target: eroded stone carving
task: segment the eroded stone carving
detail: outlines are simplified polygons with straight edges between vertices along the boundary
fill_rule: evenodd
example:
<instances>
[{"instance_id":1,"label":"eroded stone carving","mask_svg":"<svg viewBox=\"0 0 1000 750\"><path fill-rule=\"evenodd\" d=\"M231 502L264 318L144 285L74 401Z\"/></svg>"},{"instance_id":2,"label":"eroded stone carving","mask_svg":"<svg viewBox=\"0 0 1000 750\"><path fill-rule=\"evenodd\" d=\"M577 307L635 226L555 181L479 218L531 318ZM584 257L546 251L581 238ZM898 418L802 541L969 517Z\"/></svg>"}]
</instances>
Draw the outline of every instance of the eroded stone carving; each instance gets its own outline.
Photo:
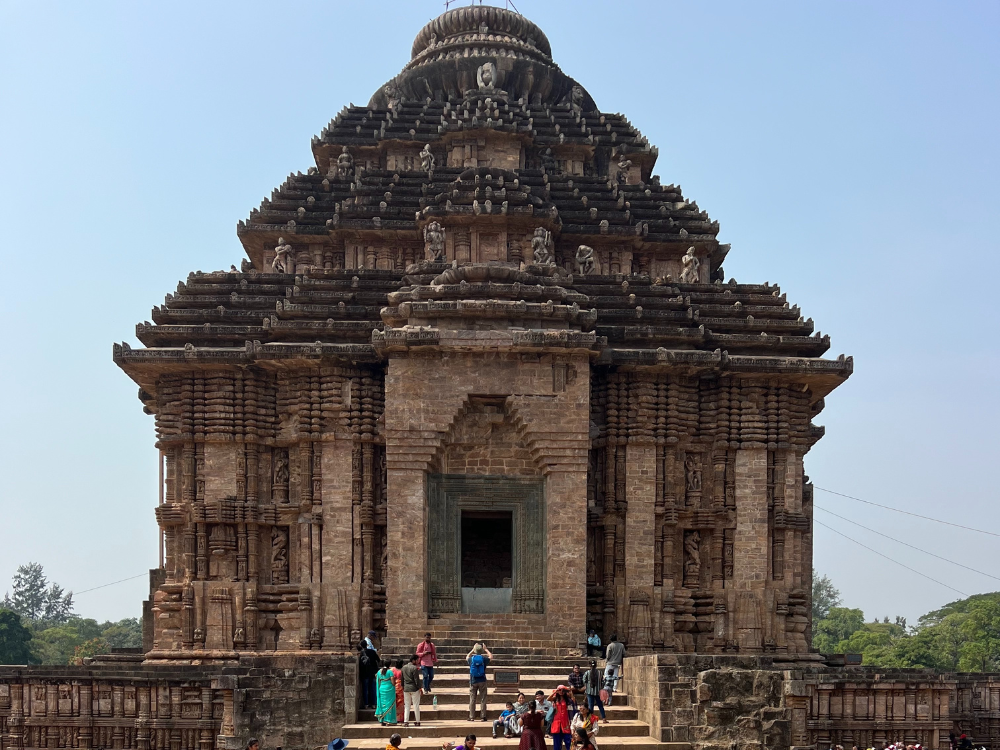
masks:
<instances>
[{"instance_id":1,"label":"eroded stone carving","mask_svg":"<svg viewBox=\"0 0 1000 750\"><path fill-rule=\"evenodd\" d=\"M294 273L293 250L292 246L286 243L283 237L279 237L278 244L275 248L275 256L272 262L272 271L275 273Z\"/></svg>"},{"instance_id":2,"label":"eroded stone carving","mask_svg":"<svg viewBox=\"0 0 1000 750\"><path fill-rule=\"evenodd\" d=\"M426 143L420 154L421 169L426 172L429 172L433 171L435 164L435 158L430 149L430 145Z\"/></svg>"},{"instance_id":3,"label":"eroded stone carving","mask_svg":"<svg viewBox=\"0 0 1000 750\"><path fill-rule=\"evenodd\" d=\"M288 494L289 472L287 451L278 449L274 453L274 461L272 478L273 498L276 503L288 502Z\"/></svg>"},{"instance_id":4,"label":"eroded stone carving","mask_svg":"<svg viewBox=\"0 0 1000 750\"><path fill-rule=\"evenodd\" d=\"M689 493L702 491L702 471L699 465L697 454L686 454L684 463L686 482L686 488Z\"/></svg>"},{"instance_id":5,"label":"eroded stone carving","mask_svg":"<svg viewBox=\"0 0 1000 750\"><path fill-rule=\"evenodd\" d=\"M284 527L273 526L271 533L271 584L287 584L289 579L288 532Z\"/></svg>"},{"instance_id":6,"label":"eroded stone carving","mask_svg":"<svg viewBox=\"0 0 1000 750\"><path fill-rule=\"evenodd\" d=\"M493 91L496 89L497 77L497 72L496 65L492 62L488 62L479 67L477 74L477 83L480 91Z\"/></svg>"},{"instance_id":7,"label":"eroded stone carving","mask_svg":"<svg viewBox=\"0 0 1000 750\"><path fill-rule=\"evenodd\" d=\"M627 159L623 153L618 162L617 181L621 184L628 184L629 171L630 171L632 164L631 160Z\"/></svg>"},{"instance_id":8,"label":"eroded stone carving","mask_svg":"<svg viewBox=\"0 0 1000 750\"><path fill-rule=\"evenodd\" d=\"M354 173L354 160L347 146L343 146L341 154L337 157L336 167L337 177L342 180L349 179Z\"/></svg>"},{"instance_id":9,"label":"eroded stone carving","mask_svg":"<svg viewBox=\"0 0 1000 750\"><path fill-rule=\"evenodd\" d=\"M697 530L685 532L684 539L684 575L685 585L692 587L696 587L700 577L701 564L700 553L701 533Z\"/></svg>"},{"instance_id":10,"label":"eroded stone carving","mask_svg":"<svg viewBox=\"0 0 1000 750\"><path fill-rule=\"evenodd\" d=\"M445 231L439 222L432 221L426 225L423 232L425 244L425 256L435 262L441 262L445 260Z\"/></svg>"},{"instance_id":11,"label":"eroded stone carving","mask_svg":"<svg viewBox=\"0 0 1000 750\"><path fill-rule=\"evenodd\" d=\"M582 275L589 275L595 273L594 249L586 245L580 245L577 250L575 258L576 272Z\"/></svg>"},{"instance_id":12,"label":"eroded stone carving","mask_svg":"<svg viewBox=\"0 0 1000 750\"><path fill-rule=\"evenodd\" d=\"M552 264L554 260L552 253L552 241L551 232L542 227L537 227L534 232L531 243L534 261L537 264Z\"/></svg>"},{"instance_id":13,"label":"eroded stone carving","mask_svg":"<svg viewBox=\"0 0 1000 750\"><path fill-rule=\"evenodd\" d=\"M681 283L698 283L700 278L700 271L699 273L700 262L694 254L695 247L691 246L682 259Z\"/></svg>"}]
</instances>

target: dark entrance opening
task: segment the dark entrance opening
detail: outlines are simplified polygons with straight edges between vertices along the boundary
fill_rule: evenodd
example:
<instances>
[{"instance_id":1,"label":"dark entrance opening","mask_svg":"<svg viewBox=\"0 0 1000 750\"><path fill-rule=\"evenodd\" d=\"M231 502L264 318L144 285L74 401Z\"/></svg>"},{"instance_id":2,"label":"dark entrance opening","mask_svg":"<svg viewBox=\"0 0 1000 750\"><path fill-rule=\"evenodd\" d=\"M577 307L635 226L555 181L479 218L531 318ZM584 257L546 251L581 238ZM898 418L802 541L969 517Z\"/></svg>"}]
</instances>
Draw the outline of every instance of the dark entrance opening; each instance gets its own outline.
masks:
<instances>
[{"instance_id":1,"label":"dark entrance opening","mask_svg":"<svg viewBox=\"0 0 1000 750\"><path fill-rule=\"evenodd\" d=\"M466 588L510 588L512 584L512 553L513 525L512 512L462 511L461 524L461 587Z\"/></svg>"}]
</instances>

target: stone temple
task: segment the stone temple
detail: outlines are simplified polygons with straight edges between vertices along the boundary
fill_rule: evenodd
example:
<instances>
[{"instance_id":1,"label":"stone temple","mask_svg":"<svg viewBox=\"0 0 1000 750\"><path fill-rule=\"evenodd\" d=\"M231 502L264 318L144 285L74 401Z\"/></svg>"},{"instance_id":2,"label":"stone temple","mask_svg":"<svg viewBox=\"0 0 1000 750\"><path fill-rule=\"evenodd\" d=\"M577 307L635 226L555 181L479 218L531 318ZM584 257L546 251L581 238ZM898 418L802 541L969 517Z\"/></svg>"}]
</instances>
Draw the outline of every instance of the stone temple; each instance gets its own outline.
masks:
<instances>
[{"instance_id":1,"label":"stone temple","mask_svg":"<svg viewBox=\"0 0 1000 750\"><path fill-rule=\"evenodd\" d=\"M0 749L97 748L132 750L234 750L254 735L268 748L312 749L342 735L359 750L384 747L389 729L361 722L353 646L371 629L379 634L381 654L404 656L430 630L442 655L438 704L404 742L407 750L435 750L477 728L465 725L463 657L473 640L487 640L499 665L522 667L521 687L531 691L561 683L589 628L628 644L623 691L599 740L606 750L706 750L875 745L899 740L945 749L952 729L971 731L978 745L1000 746L1000 677L849 667L810 651L812 496L802 459L824 432L813 423L829 393L852 374L852 359L826 357L830 344L776 286L725 279L718 224L691 199L653 173L658 152L623 115L602 112L585 88L558 68L543 30L516 12L474 5L447 11L417 33L410 62L363 106L344 108L312 142L314 166L290 176L237 230L247 256L239 270L192 273L135 331L142 348L115 345L114 360L137 384L146 412L154 416L162 475L156 517L162 534L160 566L151 573L142 653L104 655L81 667L0 667ZM505 686L491 681L491 709L501 709Z\"/></svg>"},{"instance_id":2,"label":"stone temple","mask_svg":"<svg viewBox=\"0 0 1000 750\"><path fill-rule=\"evenodd\" d=\"M488 7L447 12L416 35L410 63L360 107L344 108L311 144L315 166L292 176L237 228L247 256L241 271L192 274L135 332L145 348L115 347L115 360L140 387L140 398L155 419L166 489L156 512L165 542L164 562L150 602L151 660L233 660L246 653L344 650L373 628L394 643L411 643L428 630L445 640L472 626L488 640L514 631L530 647L557 651L581 644L589 628L625 639L632 652L796 653L809 651L812 499L801 461L823 431L812 424L827 394L851 374L852 360L823 358L830 344L775 285L724 281L719 225L691 199L653 173L658 150L622 115L601 112L584 87L557 68L544 32L519 14Z\"/></svg>"}]
</instances>

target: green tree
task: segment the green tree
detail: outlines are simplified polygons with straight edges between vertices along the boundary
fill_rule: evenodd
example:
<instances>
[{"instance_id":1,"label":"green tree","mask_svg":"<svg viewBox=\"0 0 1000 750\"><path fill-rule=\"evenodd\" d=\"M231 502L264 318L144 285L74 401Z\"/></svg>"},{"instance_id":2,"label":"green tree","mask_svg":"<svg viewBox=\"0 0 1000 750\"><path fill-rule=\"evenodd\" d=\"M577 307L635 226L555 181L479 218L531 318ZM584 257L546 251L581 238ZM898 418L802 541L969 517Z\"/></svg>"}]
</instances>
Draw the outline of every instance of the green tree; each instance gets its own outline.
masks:
<instances>
[{"instance_id":1,"label":"green tree","mask_svg":"<svg viewBox=\"0 0 1000 750\"><path fill-rule=\"evenodd\" d=\"M9 609L0 609L0 664L32 664L38 661L32 652L30 645L32 633L22 622L21 615Z\"/></svg>"},{"instance_id":2,"label":"green tree","mask_svg":"<svg viewBox=\"0 0 1000 750\"><path fill-rule=\"evenodd\" d=\"M837 607L841 604L841 596L839 591L828 577L818 575L814 569L812 575L812 627L814 636L817 631L818 623L827 617L831 609Z\"/></svg>"},{"instance_id":3,"label":"green tree","mask_svg":"<svg viewBox=\"0 0 1000 750\"><path fill-rule=\"evenodd\" d=\"M102 633L101 626L93 619L74 618L65 623L36 631L32 643L33 649L40 658L43 664L62 665L71 664L76 647L90 640L101 637Z\"/></svg>"},{"instance_id":4,"label":"green tree","mask_svg":"<svg viewBox=\"0 0 1000 750\"><path fill-rule=\"evenodd\" d=\"M110 648L142 648L142 625L138 618L126 618L116 622L106 622L101 625L103 638Z\"/></svg>"},{"instance_id":5,"label":"green tree","mask_svg":"<svg viewBox=\"0 0 1000 750\"><path fill-rule=\"evenodd\" d=\"M66 622L73 614L72 592L67 592L60 586L54 583L50 585L40 564L34 562L19 566L12 580L12 591L4 596L3 606L17 613L22 617L32 623L60 624Z\"/></svg>"},{"instance_id":6,"label":"green tree","mask_svg":"<svg viewBox=\"0 0 1000 750\"><path fill-rule=\"evenodd\" d=\"M827 616L814 625L813 647L821 653L848 653L841 644L846 641L856 632L864 627L864 614L862 610L838 607L833 607L828 610Z\"/></svg>"}]
</instances>

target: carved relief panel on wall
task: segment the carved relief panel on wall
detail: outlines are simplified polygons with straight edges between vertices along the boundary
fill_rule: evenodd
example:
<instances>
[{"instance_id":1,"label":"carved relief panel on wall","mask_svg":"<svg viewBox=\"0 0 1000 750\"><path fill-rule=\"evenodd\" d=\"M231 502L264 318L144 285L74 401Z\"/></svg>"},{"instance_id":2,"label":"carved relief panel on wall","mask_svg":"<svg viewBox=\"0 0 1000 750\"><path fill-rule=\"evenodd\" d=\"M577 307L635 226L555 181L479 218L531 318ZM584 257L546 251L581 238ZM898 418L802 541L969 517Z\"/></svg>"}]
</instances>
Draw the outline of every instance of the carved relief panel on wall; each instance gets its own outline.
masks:
<instances>
[{"instance_id":1,"label":"carved relief panel on wall","mask_svg":"<svg viewBox=\"0 0 1000 750\"><path fill-rule=\"evenodd\" d=\"M697 530L684 531L683 552L684 556L683 569L684 588L699 588L701 571L701 532Z\"/></svg>"},{"instance_id":2,"label":"carved relief panel on wall","mask_svg":"<svg viewBox=\"0 0 1000 750\"><path fill-rule=\"evenodd\" d=\"M285 584L289 583L289 552L288 548L289 534L287 527L274 526L271 530L271 585Z\"/></svg>"},{"instance_id":3,"label":"carved relief panel on wall","mask_svg":"<svg viewBox=\"0 0 1000 750\"><path fill-rule=\"evenodd\" d=\"M273 463L272 468L272 492L273 502L278 503L285 503L289 501L289 464L288 451L285 449L275 449L272 458Z\"/></svg>"}]
</instances>

